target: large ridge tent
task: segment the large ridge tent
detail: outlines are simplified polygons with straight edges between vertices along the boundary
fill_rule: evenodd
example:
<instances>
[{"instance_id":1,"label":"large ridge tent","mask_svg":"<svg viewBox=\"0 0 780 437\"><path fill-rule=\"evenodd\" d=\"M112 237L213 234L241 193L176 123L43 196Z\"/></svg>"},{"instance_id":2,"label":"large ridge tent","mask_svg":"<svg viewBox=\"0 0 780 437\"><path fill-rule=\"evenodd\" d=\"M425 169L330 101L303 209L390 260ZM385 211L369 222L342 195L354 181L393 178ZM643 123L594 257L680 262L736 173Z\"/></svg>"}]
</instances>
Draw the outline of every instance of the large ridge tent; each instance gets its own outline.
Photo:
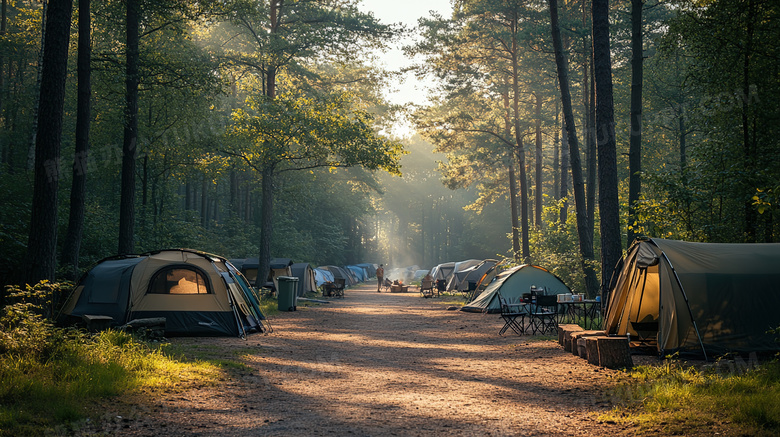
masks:
<instances>
[{"instance_id":1,"label":"large ridge tent","mask_svg":"<svg viewBox=\"0 0 780 437\"><path fill-rule=\"evenodd\" d=\"M67 324L78 323L84 315L106 316L111 317L111 326L120 326L134 319L162 317L166 319L165 328L166 335L185 335L196 336L219 335L244 335L249 332L264 330L262 322L265 318L247 281L226 259L217 256L187 249L169 249L138 255L131 255L104 259L82 277L67 301L59 317L60 321Z\"/></svg>"},{"instance_id":2,"label":"large ridge tent","mask_svg":"<svg viewBox=\"0 0 780 437\"><path fill-rule=\"evenodd\" d=\"M694 243L660 239L636 240L618 266L611 281L604 327L609 334L630 335L632 339L639 338L651 344L655 342L660 356L675 352L710 357L730 352L743 353L777 351L778 345L767 331L780 325L780 244L750 244Z\"/></svg>"},{"instance_id":3,"label":"large ridge tent","mask_svg":"<svg viewBox=\"0 0 780 437\"><path fill-rule=\"evenodd\" d=\"M315 279L315 274L313 269L309 263L295 263L290 266L293 276L298 278L297 286L298 285L297 295L302 296L308 292L316 292L317 286Z\"/></svg>"},{"instance_id":4,"label":"large ridge tent","mask_svg":"<svg viewBox=\"0 0 780 437\"><path fill-rule=\"evenodd\" d=\"M557 276L540 266L525 264L507 270L499 274L475 300L461 308L462 311L471 312L481 312L496 313L501 311L500 303L498 299L498 294L509 300L519 300L524 293L529 293L532 287L545 289L546 295L556 294L571 293L570 289Z\"/></svg>"}]
</instances>

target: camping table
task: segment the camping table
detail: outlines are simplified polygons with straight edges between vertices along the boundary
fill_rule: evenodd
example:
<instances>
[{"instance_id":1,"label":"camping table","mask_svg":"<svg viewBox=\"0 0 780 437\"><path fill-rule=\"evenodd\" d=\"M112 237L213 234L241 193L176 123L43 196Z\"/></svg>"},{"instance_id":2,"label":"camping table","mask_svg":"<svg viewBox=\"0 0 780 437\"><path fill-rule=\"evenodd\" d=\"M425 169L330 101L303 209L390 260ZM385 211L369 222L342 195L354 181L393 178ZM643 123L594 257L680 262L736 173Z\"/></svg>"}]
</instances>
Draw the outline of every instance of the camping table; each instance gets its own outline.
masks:
<instances>
[{"instance_id":1,"label":"camping table","mask_svg":"<svg viewBox=\"0 0 780 437\"><path fill-rule=\"evenodd\" d=\"M577 323L581 317L585 329L595 329L598 318L601 302L596 300L584 300L582 301L577 301L557 302L565 309L559 315L558 323Z\"/></svg>"}]
</instances>

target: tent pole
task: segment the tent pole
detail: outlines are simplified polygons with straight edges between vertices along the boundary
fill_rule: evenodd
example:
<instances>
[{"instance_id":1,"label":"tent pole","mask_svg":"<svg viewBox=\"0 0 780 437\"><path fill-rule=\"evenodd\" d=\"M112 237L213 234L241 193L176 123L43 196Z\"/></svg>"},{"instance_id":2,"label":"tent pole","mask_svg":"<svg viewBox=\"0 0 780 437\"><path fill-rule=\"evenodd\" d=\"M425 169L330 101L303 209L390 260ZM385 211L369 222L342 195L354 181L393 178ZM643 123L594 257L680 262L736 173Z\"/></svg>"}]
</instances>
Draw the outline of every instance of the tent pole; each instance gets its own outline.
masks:
<instances>
[{"instance_id":1,"label":"tent pole","mask_svg":"<svg viewBox=\"0 0 780 437\"><path fill-rule=\"evenodd\" d=\"M688 310L689 316L692 322L703 353L706 362L708 359L707 354L699 331L697 325L696 321L693 316L687 296L679 278L674 267L669 259L663 251L661 250L662 255L669 265L673 272L676 280L681 291L686 304ZM660 305L660 298L659 300L659 307Z\"/></svg>"}]
</instances>

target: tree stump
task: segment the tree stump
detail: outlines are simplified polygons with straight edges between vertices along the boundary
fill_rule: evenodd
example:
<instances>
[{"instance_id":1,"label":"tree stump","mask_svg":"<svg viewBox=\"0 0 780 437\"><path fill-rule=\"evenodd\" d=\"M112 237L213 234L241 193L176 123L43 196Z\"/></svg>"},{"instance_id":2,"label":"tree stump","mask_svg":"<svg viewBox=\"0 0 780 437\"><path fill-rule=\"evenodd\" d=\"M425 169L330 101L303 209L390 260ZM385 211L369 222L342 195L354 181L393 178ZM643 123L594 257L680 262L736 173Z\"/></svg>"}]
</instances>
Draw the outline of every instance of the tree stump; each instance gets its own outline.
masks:
<instances>
[{"instance_id":1,"label":"tree stump","mask_svg":"<svg viewBox=\"0 0 780 437\"><path fill-rule=\"evenodd\" d=\"M586 357L589 364L598 366L599 364L598 347L597 336L593 336L589 337L584 337Z\"/></svg>"},{"instance_id":2,"label":"tree stump","mask_svg":"<svg viewBox=\"0 0 780 437\"><path fill-rule=\"evenodd\" d=\"M595 342L596 346L597 365L613 369L622 368L629 368L633 367L629 344L627 337L619 337L598 336L594 337L586 337L585 349L588 356L588 362L594 365L596 360L591 358L594 351L591 343Z\"/></svg>"},{"instance_id":3,"label":"tree stump","mask_svg":"<svg viewBox=\"0 0 780 437\"><path fill-rule=\"evenodd\" d=\"M571 351L573 355L577 355L583 358L587 358L587 355L584 355L584 351L581 352L578 348L579 346L578 340L581 338L595 336L602 336L606 335L606 332L601 330L583 330L581 331L577 331L570 333L572 345L571 343ZM583 342L583 348L584 346L584 340Z\"/></svg>"},{"instance_id":4,"label":"tree stump","mask_svg":"<svg viewBox=\"0 0 780 437\"><path fill-rule=\"evenodd\" d=\"M571 351L571 344L569 334L572 332L581 331L584 329L578 325L574 324L562 324L558 326L558 340L560 345L567 351Z\"/></svg>"}]
</instances>

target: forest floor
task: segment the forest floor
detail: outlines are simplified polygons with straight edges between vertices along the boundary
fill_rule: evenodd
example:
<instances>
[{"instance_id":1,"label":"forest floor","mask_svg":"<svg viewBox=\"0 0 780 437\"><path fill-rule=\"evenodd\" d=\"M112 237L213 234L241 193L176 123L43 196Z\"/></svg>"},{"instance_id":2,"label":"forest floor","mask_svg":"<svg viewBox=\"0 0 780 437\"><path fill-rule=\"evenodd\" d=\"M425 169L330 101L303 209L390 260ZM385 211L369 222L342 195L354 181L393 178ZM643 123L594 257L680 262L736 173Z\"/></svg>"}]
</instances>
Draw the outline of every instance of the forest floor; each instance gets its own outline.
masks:
<instances>
[{"instance_id":1,"label":"forest floor","mask_svg":"<svg viewBox=\"0 0 780 437\"><path fill-rule=\"evenodd\" d=\"M376 293L375 285L367 284L347 290L343 299L331 299L331 303L297 308L295 312L282 312L271 319L275 331L271 335L253 334L245 340L234 338L177 338L170 341L190 356L233 363L218 383L186 383L174 391L140 393L130 398L118 399L103 407L104 417L81 430L82 435L155 436L201 435L206 436L310 436L314 435L403 436L508 436L512 435L577 436L635 435L639 429L609 421L599 421L599 415L612 409L611 394L618 371L595 367L561 348L553 338L497 334L503 325L499 315L466 313L449 309L446 297L424 299L417 293Z\"/></svg>"}]
</instances>

